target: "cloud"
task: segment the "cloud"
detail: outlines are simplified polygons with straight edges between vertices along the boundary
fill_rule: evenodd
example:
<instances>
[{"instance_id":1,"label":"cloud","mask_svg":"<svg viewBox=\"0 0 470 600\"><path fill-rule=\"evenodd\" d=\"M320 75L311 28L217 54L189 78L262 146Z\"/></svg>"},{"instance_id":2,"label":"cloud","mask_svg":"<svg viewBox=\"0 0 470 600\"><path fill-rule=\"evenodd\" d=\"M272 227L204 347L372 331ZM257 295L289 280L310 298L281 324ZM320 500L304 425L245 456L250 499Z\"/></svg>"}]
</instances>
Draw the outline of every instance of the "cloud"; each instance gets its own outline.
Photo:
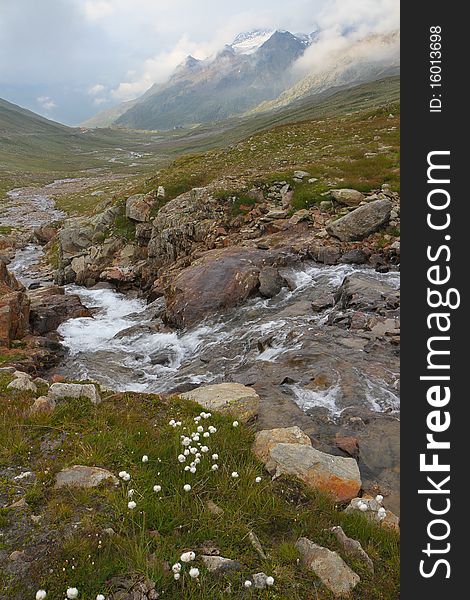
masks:
<instances>
[{"instance_id":1,"label":"cloud","mask_svg":"<svg viewBox=\"0 0 470 600\"><path fill-rule=\"evenodd\" d=\"M96 112L97 104L108 105L140 95L154 83L165 81L177 65L189 54L202 58L210 56L226 43L230 43L238 33L256 28L286 29L293 32L309 32L320 27L329 32L328 43L333 47L342 36L350 37L352 30L363 33L385 31L396 21L399 10L399 0L239 0L232 2L215 0L80 0L0 0L0 88L11 101L32 107L37 106L37 97L50 97L57 106L53 116L67 123L76 124ZM106 89L90 93L96 85L102 85ZM328 48L326 33L324 51Z\"/></svg>"},{"instance_id":2,"label":"cloud","mask_svg":"<svg viewBox=\"0 0 470 600\"><path fill-rule=\"evenodd\" d=\"M55 103L53 99L48 96L41 96L36 99L38 104L45 110L48 111L57 108L57 104Z\"/></svg>"},{"instance_id":3,"label":"cloud","mask_svg":"<svg viewBox=\"0 0 470 600\"><path fill-rule=\"evenodd\" d=\"M113 4L109 1L101 0L97 0L93 1L91 0L85 2L84 8L85 16L92 21L96 21L107 17L113 13L114 9Z\"/></svg>"},{"instance_id":4,"label":"cloud","mask_svg":"<svg viewBox=\"0 0 470 600\"><path fill-rule=\"evenodd\" d=\"M95 84L88 89L88 94L92 96L96 96L101 94L105 92L106 88L104 85L100 84Z\"/></svg>"}]
</instances>

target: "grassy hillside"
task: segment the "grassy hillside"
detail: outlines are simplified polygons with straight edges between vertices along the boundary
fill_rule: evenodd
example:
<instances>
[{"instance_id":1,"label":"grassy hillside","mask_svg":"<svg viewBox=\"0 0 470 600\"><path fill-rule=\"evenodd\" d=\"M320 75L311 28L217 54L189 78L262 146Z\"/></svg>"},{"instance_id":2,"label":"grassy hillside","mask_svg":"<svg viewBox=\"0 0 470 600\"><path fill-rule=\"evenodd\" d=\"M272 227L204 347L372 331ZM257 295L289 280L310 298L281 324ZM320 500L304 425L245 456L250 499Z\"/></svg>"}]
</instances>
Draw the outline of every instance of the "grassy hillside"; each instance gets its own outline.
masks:
<instances>
[{"instance_id":1,"label":"grassy hillside","mask_svg":"<svg viewBox=\"0 0 470 600\"><path fill-rule=\"evenodd\" d=\"M0 556L23 551L28 570L13 576L7 558L0 570L0 586L9 600L33 598L37 589L46 589L50 600L63 600L67 587L78 587L80 599L92 600L99 594L109 595L112 577L135 580L148 577L165 598L216 600L228 597L305 600L331 600L333 596L314 575L298 563L299 555L294 545L299 536L305 536L336 551L341 549L328 528L340 523L347 534L359 540L374 562L373 574L360 562L342 555L362 580L351 596L351 600L395 600L398 596L399 535L370 523L361 515L346 514L328 498L291 479L280 478L272 482L250 450L255 432L248 426L233 427L231 418L215 415L199 423L206 431L211 424L217 431L204 440L209 448L194 474L186 471L177 458L182 450L180 434L194 431L201 407L191 402L148 394L107 393L97 407L84 399L63 401L51 415L29 416L28 409L34 400L30 393L5 390L11 376L3 374L0 378L0 473L0 497L5 505L25 498L26 507L0 510L1 543ZM106 468L117 474L125 469L131 476L130 482L95 488L54 489L55 475L63 468L78 464ZM205 568L199 556L216 547L222 556L240 561L242 570L213 574ZM243 582L259 571L274 577L274 586L263 591L245 589ZM196 561L183 565L181 580L175 581L170 568L185 550L196 552ZM267 556L262 558L249 541L249 531L256 533ZM13 480L13 474L31 470L36 476ZM197 581L187 574L193 565L201 571ZM213 452L218 454L218 471L211 470ZM170 418L181 421L180 427L169 427ZM127 508L131 497L137 507ZM191 484L191 491L183 491L184 484ZM148 455L148 462L142 463L142 455Z\"/></svg>"},{"instance_id":2,"label":"grassy hillside","mask_svg":"<svg viewBox=\"0 0 470 600\"><path fill-rule=\"evenodd\" d=\"M8 102L0 99L0 194L13 187L33 183L45 183L57 178L84 176L83 170L101 169L106 172L135 174L155 166L157 145L151 135L145 133L111 129L91 130L67 127L44 118Z\"/></svg>"}]
</instances>

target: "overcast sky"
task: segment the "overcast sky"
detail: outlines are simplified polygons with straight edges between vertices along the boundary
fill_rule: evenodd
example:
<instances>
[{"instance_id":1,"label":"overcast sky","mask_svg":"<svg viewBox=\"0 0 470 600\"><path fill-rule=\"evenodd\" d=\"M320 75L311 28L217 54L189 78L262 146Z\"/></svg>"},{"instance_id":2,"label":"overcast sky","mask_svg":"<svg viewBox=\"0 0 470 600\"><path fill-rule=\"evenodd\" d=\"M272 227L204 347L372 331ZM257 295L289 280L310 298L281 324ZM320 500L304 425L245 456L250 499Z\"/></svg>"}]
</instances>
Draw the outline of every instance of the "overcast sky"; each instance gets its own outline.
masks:
<instances>
[{"instance_id":1,"label":"overcast sky","mask_svg":"<svg viewBox=\"0 0 470 600\"><path fill-rule=\"evenodd\" d=\"M77 124L102 109L140 95L154 83L164 81L176 66L189 54L203 59L232 41L237 33L257 28L287 29L292 32L310 32L319 28L326 29L330 38L347 35L352 29L363 33L388 31L398 28L400 0L0 0L0 96L53 119L69 124Z\"/></svg>"}]
</instances>

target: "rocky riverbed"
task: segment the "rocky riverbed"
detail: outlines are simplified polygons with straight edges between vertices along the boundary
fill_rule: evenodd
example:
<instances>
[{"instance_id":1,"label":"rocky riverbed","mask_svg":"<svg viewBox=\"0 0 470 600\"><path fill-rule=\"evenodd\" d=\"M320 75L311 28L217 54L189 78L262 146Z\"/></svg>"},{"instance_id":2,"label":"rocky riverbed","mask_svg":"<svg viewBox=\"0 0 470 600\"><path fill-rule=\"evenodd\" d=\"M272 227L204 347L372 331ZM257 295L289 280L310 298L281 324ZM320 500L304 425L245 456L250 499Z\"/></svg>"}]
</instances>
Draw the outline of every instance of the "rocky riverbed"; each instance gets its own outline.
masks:
<instances>
[{"instance_id":1,"label":"rocky riverbed","mask_svg":"<svg viewBox=\"0 0 470 600\"><path fill-rule=\"evenodd\" d=\"M254 208L239 217L231 214L231 199L221 201L213 194L216 186L192 191L167 203L155 218L152 207L165 192L157 189L154 196L130 198L123 210L134 231L131 241L111 229L123 209L116 205L90 217L69 220L48 240L38 238L37 229L64 216L56 212L47 190L14 190L9 194L13 204L4 211L1 223L36 232L16 250L9 268L26 287L30 306L32 333L60 343L65 353L49 375L94 380L111 389L171 393L187 391L202 384L231 381L254 387L260 396L259 428L299 426L310 436L317 449L358 459L365 491L385 493L388 507L398 513L399 475L399 274L395 266L399 259L399 244L375 232L397 215L397 197L385 187L371 194L336 194L323 207L289 213L290 186L281 181L266 192L261 188L250 192L257 198ZM60 263L56 278L65 288L53 285L51 270L41 265L44 245L58 242Z\"/></svg>"}]
</instances>

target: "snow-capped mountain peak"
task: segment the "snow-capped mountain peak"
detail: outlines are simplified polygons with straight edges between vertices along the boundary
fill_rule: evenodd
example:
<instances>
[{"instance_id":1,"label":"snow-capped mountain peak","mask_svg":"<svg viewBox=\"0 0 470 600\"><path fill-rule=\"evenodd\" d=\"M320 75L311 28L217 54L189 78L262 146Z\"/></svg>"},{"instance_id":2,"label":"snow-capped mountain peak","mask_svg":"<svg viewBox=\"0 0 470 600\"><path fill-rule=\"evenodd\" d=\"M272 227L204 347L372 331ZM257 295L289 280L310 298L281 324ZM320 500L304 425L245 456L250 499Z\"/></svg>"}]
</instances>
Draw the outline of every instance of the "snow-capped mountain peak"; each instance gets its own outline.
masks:
<instances>
[{"instance_id":1,"label":"snow-capped mountain peak","mask_svg":"<svg viewBox=\"0 0 470 600\"><path fill-rule=\"evenodd\" d=\"M231 47L236 54L252 54L258 50L273 34L275 31L271 29L264 29L260 30L254 30L247 32L239 33L231 44Z\"/></svg>"}]
</instances>

